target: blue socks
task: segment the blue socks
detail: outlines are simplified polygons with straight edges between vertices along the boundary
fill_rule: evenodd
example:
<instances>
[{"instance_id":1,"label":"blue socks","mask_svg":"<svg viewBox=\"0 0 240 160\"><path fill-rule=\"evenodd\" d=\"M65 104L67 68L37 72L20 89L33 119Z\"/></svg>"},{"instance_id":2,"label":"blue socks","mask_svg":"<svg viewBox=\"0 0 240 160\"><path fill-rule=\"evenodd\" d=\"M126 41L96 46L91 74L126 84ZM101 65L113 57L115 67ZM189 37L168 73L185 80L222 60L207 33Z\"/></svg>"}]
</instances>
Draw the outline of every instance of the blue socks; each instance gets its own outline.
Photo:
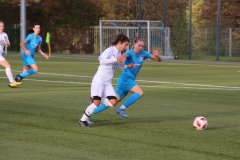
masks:
<instances>
[{"instance_id":1,"label":"blue socks","mask_svg":"<svg viewBox=\"0 0 240 160\"><path fill-rule=\"evenodd\" d=\"M123 103L123 107L124 106L127 108L133 104L140 98L141 98L141 95L139 93L135 93L133 94L127 98L127 100Z\"/></svg>"},{"instance_id":2,"label":"blue socks","mask_svg":"<svg viewBox=\"0 0 240 160\"><path fill-rule=\"evenodd\" d=\"M95 107L93 114L96 114L101 112L107 109L108 108L110 108L104 105L105 104L100 104L96 109Z\"/></svg>"},{"instance_id":3,"label":"blue socks","mask_svg":"<svg viewBox=\"0 0 240 160\"><path fill-rule=\"evenodd\" d=\"M31 68L32 69L27 70L27 71L20 74L21 77L24 78L33 74L36 74L37 73L36 70Z\"/></svg>"},{"instance_id":4,"label":"blue socks","mask_svg":"<svg viewBox=\"0 0 240 160\"><path fill-rule=\"evenodd\" d=\"M133 104L139 99L141 98L141 95L139 93L135 93L130 96L128 98L123 104L123 106L125 106L127 108ZM96 114L101 112L107 109L108 108L110 108L104 105L105 104L100 104L96 109L95 107L93 114Z\"/></svg>"}]
</instances>

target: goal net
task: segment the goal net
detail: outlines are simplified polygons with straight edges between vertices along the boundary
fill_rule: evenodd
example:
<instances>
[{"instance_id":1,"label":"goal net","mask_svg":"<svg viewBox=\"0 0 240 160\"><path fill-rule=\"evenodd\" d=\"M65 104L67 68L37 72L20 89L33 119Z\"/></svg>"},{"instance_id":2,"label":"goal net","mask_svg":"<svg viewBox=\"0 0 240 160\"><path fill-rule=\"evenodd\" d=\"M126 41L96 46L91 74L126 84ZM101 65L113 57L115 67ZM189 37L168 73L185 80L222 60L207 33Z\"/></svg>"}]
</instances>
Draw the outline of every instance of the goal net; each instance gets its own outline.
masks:
<instances>
[{"instance_id":1,"label":"goal net","mask_svg":"<svg viewBox=\"0 0 240 160\"><path fill-rule=\"evenodd\" d=\"M139 37L143 39L145 43L144 50L145 50L151 53L153 48L158 48L159 51L163 59L173 59L173 56L170 45L170 30L171 29L167 28L164 29L163 23L161 21L139 20L100 20L99 22L99 26L94 28L94 30L99 29L99 31L95 31L95 33L99 32L99 34L94 35L99 35L99 39L98 40L98 36L95 36L94 41L99 41L99 52L102 53L104 49L105 49L111 45L111 41L115 39L117 34L122 33L129 37L130 41L130 45L128 47L129 50L132 47L134 39L138 37ZM97 45L98 47L98 43L94 42L96 48Z\"/></svg>"}]
</instances>

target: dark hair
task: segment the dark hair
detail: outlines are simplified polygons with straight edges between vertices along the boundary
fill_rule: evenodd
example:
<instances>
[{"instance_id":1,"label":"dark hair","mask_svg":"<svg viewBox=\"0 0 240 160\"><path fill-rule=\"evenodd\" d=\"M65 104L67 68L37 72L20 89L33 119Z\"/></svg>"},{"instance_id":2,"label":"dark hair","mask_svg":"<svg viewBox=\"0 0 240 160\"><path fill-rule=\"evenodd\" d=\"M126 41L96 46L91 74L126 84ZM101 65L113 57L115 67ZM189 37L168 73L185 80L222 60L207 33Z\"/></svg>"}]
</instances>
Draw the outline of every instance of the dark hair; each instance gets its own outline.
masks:
<instances>
[{"instance_id":1,"label":"dark hair","mask_svg":"<svg viewBox=\"0 0 240 160\"><path fill-rule=\"evenodd\" d=\"M29 33L33 33L34 32L33 29L36 25L41 25L38 23L33 23L31 27L27 27L29 28L27 29Z\"/></svg>"},{"instance_id":2,"label":"dark hair","mask_svg":"<svg viewBox=\"0 0 240 160\"><path fill-rule=\"evenodd\" d=\"M140 41L144 41L143 42L145 41L141 38L136 38L133 40L133 44L132 49L134 49L134 44L135 44Z\"/></svg>"},{"instance_id":3,"label":"dark hair","mask_svg":"<svg viewBox=\"0 0 240 160\"><path fill-rule=\"evenodd\" d=\"M119 41L123 43L124 42L130 42L129 38L125 35L123 34L118 34L116 39L112 42L112 45L117 45Z\"/></svg>"}]
</instances>

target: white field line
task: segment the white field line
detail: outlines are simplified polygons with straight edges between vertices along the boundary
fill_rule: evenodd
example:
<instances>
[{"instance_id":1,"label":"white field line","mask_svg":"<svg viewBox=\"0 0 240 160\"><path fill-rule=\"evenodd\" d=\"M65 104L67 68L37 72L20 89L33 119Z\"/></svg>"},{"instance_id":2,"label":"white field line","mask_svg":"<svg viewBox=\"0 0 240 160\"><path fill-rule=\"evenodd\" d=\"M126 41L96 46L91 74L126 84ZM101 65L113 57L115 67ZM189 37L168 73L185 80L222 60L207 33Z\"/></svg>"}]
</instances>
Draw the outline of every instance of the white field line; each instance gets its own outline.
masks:
<instances>
[{"instance_id":1,"label":"white field line","mask_svg":"<svg viewBox=\"0 0 240 160\"><path fill-rule=\"evenodd\" d=\"M153 87L170 88L186 88L203 89L214 89L231 90L240 90L240 87L221 86L207 85L199 84L183 83L169 82L155 81L141 80L137 80L135 81L142 82L152 83L159 84L171 84L175 85L190 86L194 86L192 87L172 87L160 86L156 86L140 85L143 87ZM92 83L73 82L65 81L55 81L45 80L29 79L25 79L23 80L39 81L44 82L61 83L78 84L84 84L88 85ZM62 76L75 77L88 78L92 78L92 76L88 76L74 75L62 74L54 73L50 73L38 72L38 74L52 75L57 76ZM1 69L0 69L0 71L6 71ZM13 71L20 72L20 71L13 70ZM0 77L1 78L7 78L5 77ZM195 88L198 87L200 88ZM114 79L116 79L115 77Z\"/></svg>"},{"instance_id":2,"label":"white field line","mask_svg":"<svg viewBox=\"0 0 240 160\"><path fill-rule=\"evenodd\" d=\"M240 64L239 66L237 65L232 65L222 64L224 65L218 64L212 64L196 63L187 63L181 62L183 63L179 62L170 62L162 60L164 61L160 62L168 65L197 65L211 66L228 67L240 67ZM51 58L55 58L55 59L59 58L66 59L87 59L96 60L96 63L90 62L82 62L81 63L94 64L99 64L98 59L98 57L90 57L92 56L86 57L69 56L54 55L56 56L52 56ZM152 62L145 61L145 63L143 64L147 65L151 64L152 65L157 65L161 64L158 62L152 61L154 60L148 60ZM81 62L51 62L52 63L79 63ZM8 61L11 62L23 62L21 61ZM36 56L41 57L40 55L36 55ZM46 63L44 62L37 62L40 63Z\"/></svg>"},{"instance_id":3,"label":"white field line","mask_svg":"<svg viewBox=\"0 0 240 160\"><path fill-rule=\"evenodd\" d=\"M168 84L183 85L190 86L203 87L207 87L222 88L227 88L236 89L240 89L240 87L236 87L222 86L207 85L197 84L183 83L170 82L166 82L156 81L150 81L142 80L138 80L136 81L142 82L155 83Z\"/></svg>"},{"instance_id":4,"label":"white field line","mask_svg":"<svg viewBox=\"0 0 240 160\"><path fill-rule=\"evenodd\" d=\"M161 88L176 89L192 89L207 90L240 90L240 87L236 88L238 87L234 88L217 88L211 87L205 88L199 87L201 88L191 87L177 87L161 86L153 86L141 85L141 87L152 88ZM24 79L24 81L35 81L39 82L54 83L72 84L73 84L89 85L90 87L91 83L76 82L64 81L55 81L45 80L29 79ZM4 79L8 79L5 77L0 77L0 78ZM115 85L117 84L112 84Z\"/></svg>"}]
</instances>

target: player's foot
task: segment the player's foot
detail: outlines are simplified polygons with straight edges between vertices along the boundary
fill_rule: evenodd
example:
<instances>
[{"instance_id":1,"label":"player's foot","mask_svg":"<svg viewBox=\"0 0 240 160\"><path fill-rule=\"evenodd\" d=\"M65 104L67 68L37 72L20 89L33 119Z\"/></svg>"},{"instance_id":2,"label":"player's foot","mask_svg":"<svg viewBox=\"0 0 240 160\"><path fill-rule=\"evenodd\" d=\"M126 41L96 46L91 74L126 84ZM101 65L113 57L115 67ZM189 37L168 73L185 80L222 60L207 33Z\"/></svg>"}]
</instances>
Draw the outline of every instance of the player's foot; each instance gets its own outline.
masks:
<instances>
[{"instance_id":1,"label":"player's foot","mask_svg":"<svg viewBox=\"0 0 240 160\"><path fill-rule=\"evenodd\" d=\"M87 120L87 123L89 124L93 124L95 123L91 120L90 116Z\"/></svg>"},{"instance_id":2,"label":"player's foot","mask_svg":"<svg viewBox=\"0 0 240 160\"><path fill-rule=\"evenodd\" d=\"M10 82L8 85L9 87L14 88L18 86L19 84L18 83L14 81L15 82Z\"/></svg>"},{"instance_id":3,"label":"player's foot","mask_svg":"<svg viewBox=\"0 0 240 160\"><path fill-rule=\"evenodd\" d=\"M16 74L15 81L17 82L21 82L23 78L24 77L22 77L18 74L17 76Z\"/></svg>"},{"instance_id":4,"label":"player's foot","mask_svg":"<svg viewBox=\"0 0 240 160\"><path fill-rule=\"evenodd\" d=\"M128 115L126 114L124 109L122 109L118 108L116 111L116 113L121 115L122 117L127 118L128 118Z\"/></svg>"},{"instance_id":5,"label":"player's foot","mask_svg":"<svg viewBox=\"0 0 240 160\"><path fill-rule=\"evenodd\" d=\"M87 128L89 128L87 121L83 121L79 120L78 123L80 126Z\"/></svg>"},{"instance_id":6,"label":"player's foot","mask_svg":"<svg viewBox=\"0 0 240 160\"><path fill-rule=\"evenodd\" d=\"M14 82L17 83L17 86L21 85L22 82Z\"/></svg>"}]
</instances>

